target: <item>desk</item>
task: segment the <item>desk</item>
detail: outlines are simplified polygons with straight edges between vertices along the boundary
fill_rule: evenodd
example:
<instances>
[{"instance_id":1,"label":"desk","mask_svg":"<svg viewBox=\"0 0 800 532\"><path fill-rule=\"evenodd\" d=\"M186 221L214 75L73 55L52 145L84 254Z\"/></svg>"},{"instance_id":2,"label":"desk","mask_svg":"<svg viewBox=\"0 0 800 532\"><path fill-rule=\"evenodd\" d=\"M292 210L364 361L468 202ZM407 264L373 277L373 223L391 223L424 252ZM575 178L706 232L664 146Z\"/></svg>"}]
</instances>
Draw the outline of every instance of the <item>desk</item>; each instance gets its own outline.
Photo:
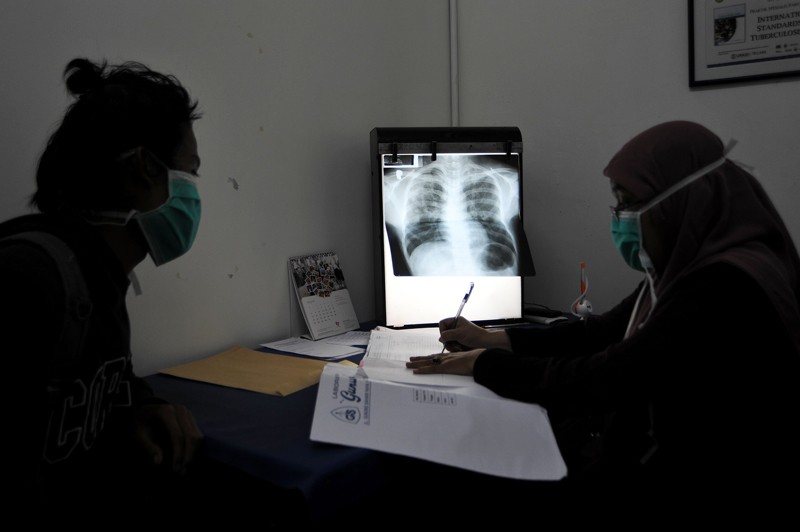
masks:
<instances>
[{"instance_id":1,"label":"desk","mask_svg":"<svg viewBox=\"0 0 800 532\"><path fill-rule=\"evenodd\" d=\"M300 490L306 498L311 518L317 520L332 514L340 508L371 494L385 483L384 466L378 453L370 450L310 441L310 434L318 386L313 386L283 397L275 396L159 374L144 378L160 398L189 407L205 436L205 451L208 457L284 488Z\"/></svg>"},{"instance_id":2,"label":"desk","mask_svg":"<svg viewBox=\"0 0 800 532\"><path fill-rule=\"evenodd\" d=\"M145 378L158 396L176 404L183 404L191 410L205 435L205 451L208 457L283 488L300 490L306 500L311 521L319 521L340 515L342 508L352 508L363 500L370 500L370 509L382 519L388 519L381 511L397 512L411 497L448 486L438 497L451 496L457 504L465 504L464 497L482 498L490 489L495 497L501 489L514 494L512 501L526 493L541 500L550 495L550 490L543 494L538 493L542 485L553 483L509 480L376 451L311 441L310 436L318 386L312 386L284 397L280 397L160 374L155 374ZM384 503L382 509L375 505L376 498ZM389 518L395 523L402 515L394 515ZM355 363L359 356L349 358ZM452 515L446 524L452 525ZM263 353L271 350L259 348Z\"/></svg>"}]
</instances>

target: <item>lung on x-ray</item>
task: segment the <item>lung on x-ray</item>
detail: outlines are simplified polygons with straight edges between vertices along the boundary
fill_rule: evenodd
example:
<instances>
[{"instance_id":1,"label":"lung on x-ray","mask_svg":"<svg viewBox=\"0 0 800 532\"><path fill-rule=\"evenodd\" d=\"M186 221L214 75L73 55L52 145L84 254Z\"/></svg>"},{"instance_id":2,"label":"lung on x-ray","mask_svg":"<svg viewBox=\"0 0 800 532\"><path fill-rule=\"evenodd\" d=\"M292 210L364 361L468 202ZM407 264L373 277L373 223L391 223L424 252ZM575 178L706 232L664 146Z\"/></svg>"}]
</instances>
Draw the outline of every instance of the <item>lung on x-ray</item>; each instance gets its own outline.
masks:
<instances>
[{"instance_id":1,"label":"lung on x-ray","mask_svg":"<svg viewBox=\"0 0 800 532\"><path fill-rule=\"evenodd\" d=\"M521 319L523 278L535 274L522 222L522 145L518 128L377 128L371 133L373 153L373 204L376 277L376 298L378 321L389 326L427 325L453 314L453 308L468 283L475 282L475 291L462 315L478 322Z\"/></svg>"}]
</instances>

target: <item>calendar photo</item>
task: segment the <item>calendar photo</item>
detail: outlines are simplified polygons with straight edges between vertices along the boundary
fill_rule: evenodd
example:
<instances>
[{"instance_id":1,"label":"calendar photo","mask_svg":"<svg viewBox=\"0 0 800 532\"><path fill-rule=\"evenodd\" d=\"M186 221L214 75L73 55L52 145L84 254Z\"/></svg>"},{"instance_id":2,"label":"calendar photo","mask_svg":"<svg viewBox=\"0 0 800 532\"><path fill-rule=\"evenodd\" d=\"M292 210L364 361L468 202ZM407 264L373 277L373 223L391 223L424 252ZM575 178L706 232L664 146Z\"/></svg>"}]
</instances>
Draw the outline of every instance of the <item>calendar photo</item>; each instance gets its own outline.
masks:
<instances>
[{"instance_id":1,"label":"calendar photo","mask_svg":"<svg viewBox=\"0 0 800 532\"><path fill-rule=\"evenodd\" d=\"M325 252L315 254L289 258L288 265L293 285L312 340L317 340L357 329L359 325L345 280L336 252Z\"/></svg>"}]
</instances>

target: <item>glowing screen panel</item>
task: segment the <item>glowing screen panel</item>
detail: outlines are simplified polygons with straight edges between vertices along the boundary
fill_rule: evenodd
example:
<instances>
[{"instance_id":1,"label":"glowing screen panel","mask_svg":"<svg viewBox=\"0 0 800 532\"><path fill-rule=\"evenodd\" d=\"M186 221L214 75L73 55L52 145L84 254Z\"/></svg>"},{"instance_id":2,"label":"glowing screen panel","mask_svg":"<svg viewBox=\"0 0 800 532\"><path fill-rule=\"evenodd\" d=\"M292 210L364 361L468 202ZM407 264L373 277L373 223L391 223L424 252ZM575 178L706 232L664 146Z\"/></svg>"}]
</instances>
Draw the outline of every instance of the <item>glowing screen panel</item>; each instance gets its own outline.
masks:
<instances>
[{"instance_id":1,"label":"glowing screen panel","mask_svg":"<svg viewBox=\"0 0 800 532\"><path fill-rule=\"evenodd\" d=\"M476 286L461 315L477 322L499 322L521 318L523 289L522 276L531 275L532 263L522 227L522 197L521 152L484 151L469 143L470 151L426 152L419 149L403 151L402 143L397 152L378 154L379 180L380 193L375 196L374 211L381 237L376 243L383 255L376 262L376 282L379 323L394 327L431 325L455 313L471 281Z\"/></svg>"}]
</instances>

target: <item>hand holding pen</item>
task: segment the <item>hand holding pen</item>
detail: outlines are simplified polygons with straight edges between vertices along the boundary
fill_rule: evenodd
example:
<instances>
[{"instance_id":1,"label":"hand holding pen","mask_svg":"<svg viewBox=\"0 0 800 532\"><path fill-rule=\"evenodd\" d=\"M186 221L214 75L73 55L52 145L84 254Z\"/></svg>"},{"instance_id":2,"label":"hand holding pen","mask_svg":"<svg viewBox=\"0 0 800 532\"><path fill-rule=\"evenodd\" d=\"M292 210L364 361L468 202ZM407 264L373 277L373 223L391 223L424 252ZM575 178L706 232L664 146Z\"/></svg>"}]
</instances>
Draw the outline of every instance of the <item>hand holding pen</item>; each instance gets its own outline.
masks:
<instances>
[{"instance_id":1,"label":"hand holding pen","mask_svg":"<svg viewBox=\"0 0 800 532\"><path fill-rule=\"evenodd\" d=\"M470 282L469 290L464 296L456 313L453 319L452 324L450 328L452 329L456 327L460 316L464 307L468 300L471 294L474 287L474 282ZM441 353L444 353L446 346L443 346Z\"/></svg>"}]
</instances>

